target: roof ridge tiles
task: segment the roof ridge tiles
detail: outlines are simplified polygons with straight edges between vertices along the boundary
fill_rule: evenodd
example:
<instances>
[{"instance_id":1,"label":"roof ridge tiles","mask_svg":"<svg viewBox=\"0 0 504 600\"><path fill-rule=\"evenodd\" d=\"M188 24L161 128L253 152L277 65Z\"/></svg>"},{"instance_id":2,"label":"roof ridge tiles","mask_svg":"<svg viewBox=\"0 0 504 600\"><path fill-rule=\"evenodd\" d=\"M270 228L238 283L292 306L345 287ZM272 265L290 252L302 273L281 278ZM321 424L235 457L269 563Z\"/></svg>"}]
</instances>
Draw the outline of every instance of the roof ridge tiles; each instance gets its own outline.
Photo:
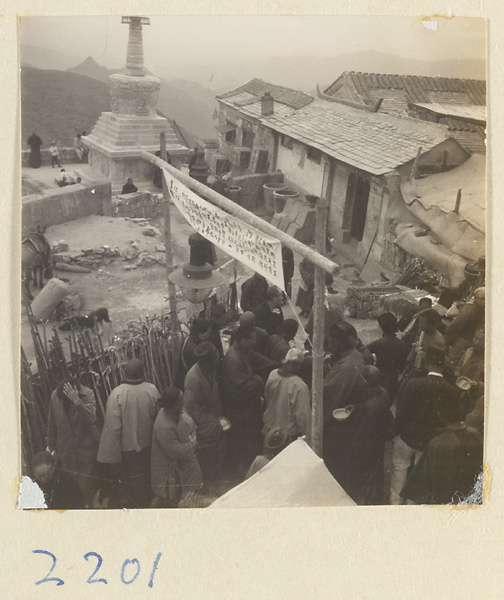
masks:
<instances>
[{"instance_id":1,"label":"roof ridge tiles","mask_svg":"<svg viewBox=\"0 0 504 600\"><path fill-rule=\"evenodd\" d=\"M474 82L487 84L485 79L467 78L439 76L438 75L434 76L413 74L388 73L378 72L370 71L372 72L348 70L344 70L341 75L349 74L362 75L371 75L378 76L376 75L387 76L395 76L403 78L417 77L424 78L428 78L436 80L442 79L447 80L453 81Z\"/></svg>"}]
</instances>

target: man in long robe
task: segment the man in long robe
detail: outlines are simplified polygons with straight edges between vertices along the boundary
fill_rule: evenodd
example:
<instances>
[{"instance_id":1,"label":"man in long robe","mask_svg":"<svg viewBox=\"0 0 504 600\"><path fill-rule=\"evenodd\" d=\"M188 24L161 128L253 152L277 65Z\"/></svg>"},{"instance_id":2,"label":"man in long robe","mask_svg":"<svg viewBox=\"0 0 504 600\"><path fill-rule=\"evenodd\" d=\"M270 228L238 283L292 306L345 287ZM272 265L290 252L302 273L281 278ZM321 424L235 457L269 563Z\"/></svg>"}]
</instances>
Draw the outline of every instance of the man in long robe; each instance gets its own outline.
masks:
<instances>
[{"instance_id":1,"label":"man in long robe","mask_svg":"<svg viewBox=\"0 0 504 600\"><path fill-rule=\"evenodd\" d=\"M41 139L34 131L28 139L28 144L31 150L29 160L30 167L35 168L39 168L41 165L41 152L40 150L42 143Z\"/></svg>"},{"instance_id":2,"label":"man in long robe","mask_svg":"<svg viewBox=\"0 0 504 600\"><path fill-rule=\"evenodd\" d=\"M474 301L465 305L451 323L445 330L445 336L446 342L450 347L448 359L451 364L455 366L459 363L465 351L469 348L477 330L485 326L485 288L481 287L476 290L474 294Z\"/></svg>"},{"instance_id":3,"label":"man in long robe","mask_svg":"<svg viewBox=\"0 0 504 600\"><path fill-rule=\"evenodd\" d=\"M355 431L356 423L351 417L343 421L336 421L333 417L333 411L350 405L356 409L365 401L366 382L363 376L365 363L361 353L356 349L357 335L353 326L347 323L342 324L331 327L329 341L335 362L325 378L323 395L324 405L323 458L328 469L341 486L346 489L352 478L352 471L349 463L352 439Z\"/></svg>"},{"instance_id":4,"label":"man in long robe","mask_svg":"<svg viewBox=\"0 0 504 600\"><path fill-rule=\"evenodd\" d=\"M48 421L47 444L49 451L55 451L60 465L66 471L74 476L82 494L84 504L90 506L97 488L93 472L95 464L100 436L96 423L96 402L92 390L73 381L65 379L51 395Z\"/></svg>"},{"instance_id":5,"label":"man in long robe","mask_svg":"<svg viewBox=\"0 0 504 600\"><path fill-rule=\"evenodd\" d=\"M265 391L265 401L266 409L263 416L264 427L262 434L266 435L270 430L279 429L286 432L289 443L301 436L306 436L306 443L311 444L311 396L308 386L297 374L305 354L297 349L291 348L282 362L281 368L272 371L267 381Z\"/></svg>"},{"instance_id":6,"label":"man in long robe","mask_svg":"<svg viewBox=\"0 0 504 600\"><path fill-rule=\"evenodd\" d=\"M183 394L178 388L172 387L164 390L158 402L160 409L155 421L153 430L150 472L152 490L155 495L153 504L160 508L185 508L201 506L201 499L198 495L202 485L202 477L195 451L197 440L194 423L191 418L183 409Z\"/></svg>"},{"instance_id":7,"label":"man in long robe","mask_svg":"<svg viewBox=\"0 0 504 600\"><path fill-rule=\"evenodd\" d=\"M418 377L425 375L427 373L427 369L424 358L430 348L436 348L444 351L446 347L445 339L438 329L440 322L439 314L433 309L427 309L418 314L419 330L418 336L408 356L406 366L403 373L405 378Z\"/></svg>"},{"instance_id":8,"label":"man in long robe","mask_svg":"<svg viewBox=\"0 0 504 600\"><path fill-rule=\"evenodd\" d=\"M478 474L482 471L483 453L482 439L478 431L468 426L462 420L463 415L457 397L447 396L439 400L438 413L440 421L444 424L444 428L433 438L429 442L401 492L401 496L418 504L441 504L458 503L472 492Z\"/></svg>"},{"instance_id":9,"label":"man in long robe","mask_svg":"<svg viewBox=\"0 0 504 600\"><path fill-rule=\"evenodd\" d=\"M460 391L445 380L443 373L445 366L445 351L432 347L425 352L425 364L428 372L426 376L409 379L400 387L397 399L396 428L392 460L390 504L397 505L401 503L401 491L406 481L408 471L412 463L416 464L429 441L433 438L441 424L438 417L437 407L442 399L451 398L460 403Z\"/></svg>"},{"instance_id":10,"label":"man in long robe","mask_svg":"<svg viewBox=\"0 0 504 600\"><path fill-rule=\"evenodd\" d=\"M376 356L376 366L380 371L380 384L388 393L391 405L395 398L398 386L398 377L405 367L407 352L405 344L396 337L397 327L397 319L392 313L384 313L378 317L378 323L383 333L382 337L370 343L367 347L370 352Z\"/></svg>"},{"instance_id":11,"label":"man in long robe","mask_svg":"<svg viewBox=\"0 0 504 600\"><path fill-rule=\"evenodd\" d=\"M157 412L156 403L159 397L159 392L153 384L143 381L143 365L139 359L131 359L126 365L124 382L112 390L107 402L105 419L98 451L97 462L115 466L122 484L118 486L119 498L117 498L119 505L113 507L144 508L149 506L151 499L149 480L150 470L150 459L153 427Z\"/></svg>"},{"instance_id":12,"label":"man in long robe","mask_svg":"<svg viewBox=\"0 0 504 600\"><path fill-rule=\"evenodd\" d=\"M217 370L220 360L220 355L211 342L207 341L200 344L194 351L198 361L187 373L184 386L184 408L195 422L198 446L196 452L205 485L211 485L218 483L222 476L225 438L223 429L219 419L223 414L217 376Z\"/></svg>"},{"instance_id":13,"label":"man in long robe","mask_svg":"<svg viewBox=\"0 0 504 600\"><path fill-rule=\"evenodd\" d=\"M229 463L231 471L242 470L244 474L256 456L260 453L262 444L262 415L263 409L262 402L264 391L264 380L272 369L278 366L265 357L251 349L255 342L255 333L253 329L241 326L237 329L234 342L224 358L222 372L222 382L224 409L225 415L231 422L229 445Z\"/></svg>"},{"instance_id":14,"label":"man in long robe","mask_svg":"<svg viewBox=\"0 0 504 600\"><path fill-rule=\"evenodd\" d=\"M384 465L385 443L393 438L393 418L389 409L390 403L387 391L379 385L380 379L380 370L373 366L365 365L363 374L367 383L364 402L352 412L351 418L354 423L354 428L350 445L348 464L352 476L347 485L347 491L358 505L371 505L384 504Z\"/></svg>"},{"instance_id":15,"label":"man in long robe","mask_svg":"<svg viewBox=\"0 0 504 600\"><path fill-rule=\"evenodd\" d=\"M265 296L265 300L258 305L253 309L256 319L257 326L266 330L269 335L277 334L280 331L284 318L281 308L280 308L283 302L282 292L275 286L270 286L266 292Z\"/></svg>"},{"instance_id":16,"label":"man in long robe","mask_svg":"<svg viewBox=\"0 0 504 600\"><path fill-rule=\"evenodd\" d=\"M256 272L253 276L246 280L241 287L241 293L240 306L243 311L254 311L255 308L265 300L266 291L268 290L268 283L265 277Z\"/></svg>"}]
</instances>

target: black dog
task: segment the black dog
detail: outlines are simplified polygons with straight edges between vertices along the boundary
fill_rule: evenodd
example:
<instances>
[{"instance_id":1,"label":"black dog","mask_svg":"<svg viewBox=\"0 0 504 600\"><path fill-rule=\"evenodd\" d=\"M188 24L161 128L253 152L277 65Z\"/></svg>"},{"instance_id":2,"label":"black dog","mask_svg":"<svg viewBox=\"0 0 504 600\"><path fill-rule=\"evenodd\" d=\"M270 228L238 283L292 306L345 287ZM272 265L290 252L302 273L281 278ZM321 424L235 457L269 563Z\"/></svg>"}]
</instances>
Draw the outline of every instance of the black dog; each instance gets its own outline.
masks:
<instances>
[{"instance_id":1,"label":"black dog","mask_svg":"<svg viewBox=\"0 0 504 600\"><path fill-rule=\"evenodd\" d=\"M86 316L76 316L69 319L59 327L60 330L65 331L71 330L73 328L87 328L91 329L98 325L99 326L104 322L111 323L108 310L109 309L103 307L91 312Z\"/></svg>"}]
</instances>

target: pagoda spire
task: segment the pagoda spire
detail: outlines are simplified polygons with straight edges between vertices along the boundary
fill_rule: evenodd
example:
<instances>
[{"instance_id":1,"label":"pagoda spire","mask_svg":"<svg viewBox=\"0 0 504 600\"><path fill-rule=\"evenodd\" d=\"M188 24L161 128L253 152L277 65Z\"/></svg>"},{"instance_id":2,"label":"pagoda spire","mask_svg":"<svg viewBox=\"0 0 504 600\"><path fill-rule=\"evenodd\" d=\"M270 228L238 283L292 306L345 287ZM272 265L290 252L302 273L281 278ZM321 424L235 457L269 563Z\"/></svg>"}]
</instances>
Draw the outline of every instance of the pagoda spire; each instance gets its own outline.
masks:
<instances>
[{"instance_id":1,"label":"pagoda spire","mask_svg":"<svg viewBox=\"0 0 504 600\"><path fill-rule=\"evenodd\" d=\"M130 76L141 77L145 77L142 29L143 25L149 25L150 21L148 17L130 16L123 16L121 23L129 23L129 31L126 64L126 75Z\"/></svg>"}]
</instances>

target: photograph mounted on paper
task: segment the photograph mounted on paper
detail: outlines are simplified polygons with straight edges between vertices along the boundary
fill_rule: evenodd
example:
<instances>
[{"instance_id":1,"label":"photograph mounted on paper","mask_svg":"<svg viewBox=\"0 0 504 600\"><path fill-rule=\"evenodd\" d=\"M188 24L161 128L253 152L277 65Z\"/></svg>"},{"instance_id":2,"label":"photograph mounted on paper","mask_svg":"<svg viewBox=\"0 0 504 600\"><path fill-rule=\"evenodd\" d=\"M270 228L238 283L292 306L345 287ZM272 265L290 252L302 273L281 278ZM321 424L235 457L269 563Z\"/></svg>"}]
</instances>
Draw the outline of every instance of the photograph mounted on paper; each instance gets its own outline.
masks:
<instances>
[{"instance_id":1,"label":"photograph mounted on paper","mask_svg":"<svg viewBox=\"0 0 504 600\"><path fill-rule=\"evenodd\" d=\"M475 504L483 503L485 319L486 26L484 19L380 17L177 17L173 16L33 17L20 18L22 173L21 365L20 414L21 479L19 509L112 509Z\"/></svg>"}]
</instances>

